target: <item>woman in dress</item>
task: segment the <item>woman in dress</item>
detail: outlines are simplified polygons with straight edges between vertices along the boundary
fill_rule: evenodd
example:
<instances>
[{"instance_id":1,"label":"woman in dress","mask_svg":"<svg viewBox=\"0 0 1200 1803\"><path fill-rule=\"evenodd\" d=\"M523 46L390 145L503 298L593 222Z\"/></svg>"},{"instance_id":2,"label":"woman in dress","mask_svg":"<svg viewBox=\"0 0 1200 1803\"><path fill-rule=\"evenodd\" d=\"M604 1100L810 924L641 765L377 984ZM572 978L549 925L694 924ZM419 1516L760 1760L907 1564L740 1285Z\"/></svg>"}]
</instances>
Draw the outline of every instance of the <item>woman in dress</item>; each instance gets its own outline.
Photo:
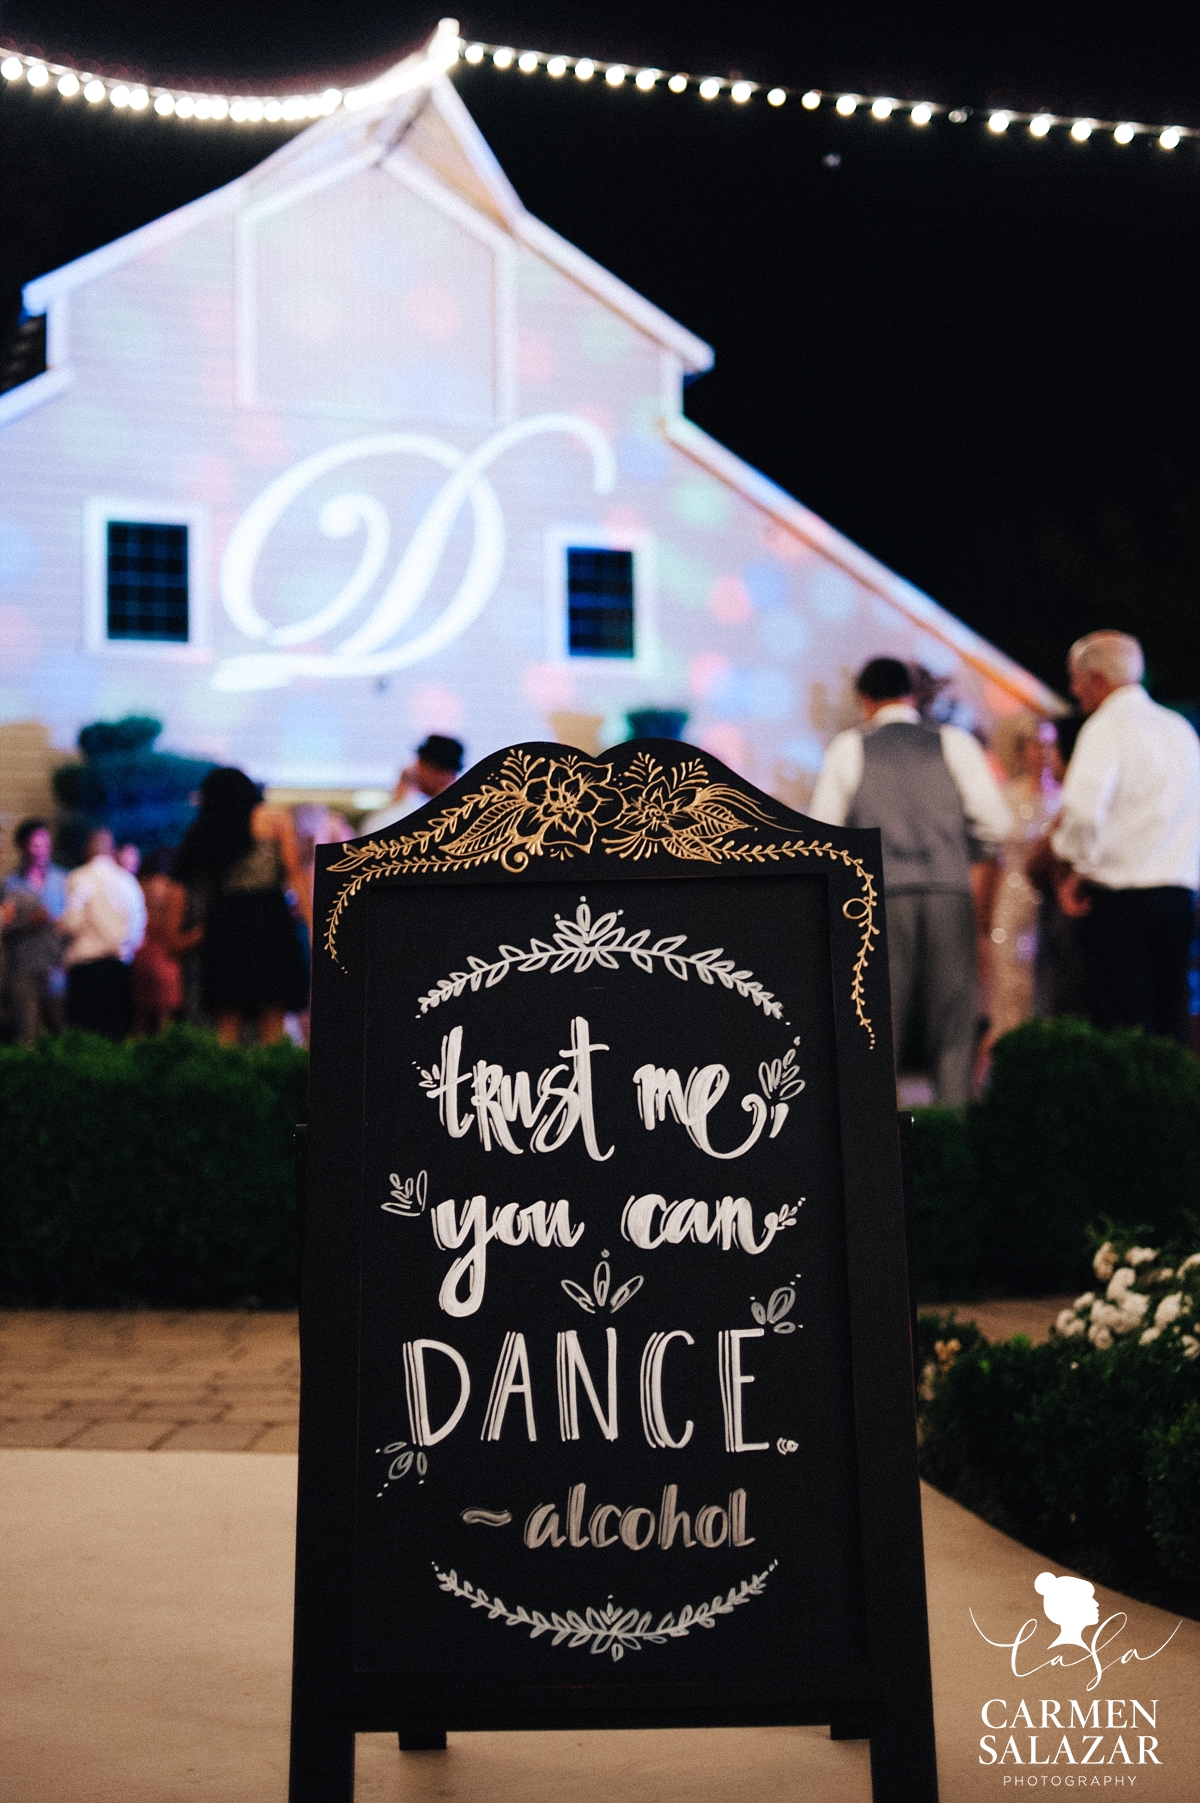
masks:
<instances>
[{"instance_id":1,"label":"woman in dress","mask_svg":"<svg viewBox=\"0 0 1200 1803\"><path fill-rule=\"evenodd\" d=\"M1011 777L1004 790L1014 827L1002 849L991 919L989 951L989 1027L980 1049L976 1076L983 1077L995 1042L1032 1015L1040 895L1025 873L1030 850L1044 835L1057 810L1059 786L1054 773L1055 726L1030 714L1018 714L1003 721L996 733L994 750Z\"/></svg>"},{"instance_id":2,"label":"woman in dress","mask_svg":"<svg viewBox=\"0 0 1200 1803\"><path fill-rule=\"evenodd\" d=\"M203 928L183 926L187 908L187 891L170 876L172 853L156 850L141 861L140 880L147 907L146 936L134 956L132 968L135 1036L159 1032L182 1013L184 998L181 959L202 941Z\"/></svg>"},{"instance_id":3,"label":"woman in dress","mask_svg":"<svg viewBox=\"0 0 1200 1803\"><path fill-rule=\"evenodd\" d=\"M177 881L204 890L204 936L201 948L201 999L223 1045L239 1044L244 1027L254 1027L260 1044L281 1038L285 1014L303 1011L308 999L308 967L299 923L310 924L311 908L302 877L293 823L286 810L263 805L259 788L238 768L212 770L202 785L200 811L181 846L174 872Z\"/></svg>"}]
</instances>

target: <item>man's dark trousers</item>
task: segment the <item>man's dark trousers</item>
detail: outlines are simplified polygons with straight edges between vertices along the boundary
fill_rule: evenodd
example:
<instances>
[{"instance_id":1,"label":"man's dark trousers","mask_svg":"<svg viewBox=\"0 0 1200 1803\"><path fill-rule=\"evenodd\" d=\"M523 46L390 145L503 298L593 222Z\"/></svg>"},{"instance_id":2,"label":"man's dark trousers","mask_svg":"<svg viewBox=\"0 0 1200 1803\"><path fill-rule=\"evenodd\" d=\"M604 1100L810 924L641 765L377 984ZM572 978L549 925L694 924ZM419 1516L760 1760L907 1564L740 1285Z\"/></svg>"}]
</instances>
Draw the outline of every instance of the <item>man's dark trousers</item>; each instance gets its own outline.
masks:
<instances>
[{"instance_id":1,"label":"man's dark trousers","mask_svg":"<svg viewBox=\"0 0 1200 1803\"><path fill-rule=\"evenodd\" d=\"M1081 940L1088 971L1089 1018L1098 1029L1139 1026L1149 1033L1188 1043L1188 957L1195 926L1194 894L1189 889L1173 886L1118 890L1089 886L1090 912L1081 922Z\"/></svg>"},{"instance_id":2,"label":"man's dark trousers","mask_svg":"<svg viewBox=\"0 0 1200 1803\"><path fill-rule=\"evenodd\" d=\"M955 890L900 890L885 893L889 967L897 1061L908 1018L917 994L922 998L930 1062L934 1080L935 1099L941 1106L962 1106L971 1099L971 1077L976 1041L976 975L975 920L971 894Z\"/></svg>"},{"instance_id":3,"label":"man's dark trousers","mask_svg":"<svg viewBox=\"0 0 1200 1803\"><path fill-rule=\"evenodd\" d=\"M129 1033L132 1020L132 982L130 968L116 957L86 961L68 968L67 1019L69 1025L94 1032L119 1041Z\"/></svg>"}]
</instances>

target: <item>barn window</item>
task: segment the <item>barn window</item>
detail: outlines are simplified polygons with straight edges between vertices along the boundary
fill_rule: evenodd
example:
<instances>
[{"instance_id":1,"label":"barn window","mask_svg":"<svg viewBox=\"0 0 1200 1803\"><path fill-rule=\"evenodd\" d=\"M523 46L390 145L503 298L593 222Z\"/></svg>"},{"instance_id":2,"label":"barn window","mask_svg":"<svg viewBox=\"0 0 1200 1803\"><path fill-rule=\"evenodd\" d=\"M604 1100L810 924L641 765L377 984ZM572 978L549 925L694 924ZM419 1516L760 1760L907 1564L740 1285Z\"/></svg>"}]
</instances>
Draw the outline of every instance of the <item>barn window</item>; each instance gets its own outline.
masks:
<instances>
[{"instance_id":1,"label":"barn window","mask_svg":"<svg viewBox=\"0 0 1200 1803\"><path fill-rule=\"evenodd\" d=\"M187 524L137 522L111 519L107 523L106 566L106 637L111 641L155 641L179 644L189 640L189 575L188 530Z\"/></svg>"},{"instance_id":2,"label":"barn window","mask_svg":"<svg viewBox=\"0 0 1200 1803\"><path fill-rule=\"evenodd\" d=\"M567 545L567 652L570 657L633 659L636 655L634 553L630 550Z\"/></svg>"},{"instance_id":3,"label":"barn window","mask_svg":"<svg viewBox=\"0 0 1200 1803\"><path fill-rule=\"evenodd\" d=\"M207 618L205 587L208 532L207 512L202 506L128 497L88 499L84 507L85 578L85 641L90 652L123 657L194 660L206 656Z\"/></svg>"}]
</instances>

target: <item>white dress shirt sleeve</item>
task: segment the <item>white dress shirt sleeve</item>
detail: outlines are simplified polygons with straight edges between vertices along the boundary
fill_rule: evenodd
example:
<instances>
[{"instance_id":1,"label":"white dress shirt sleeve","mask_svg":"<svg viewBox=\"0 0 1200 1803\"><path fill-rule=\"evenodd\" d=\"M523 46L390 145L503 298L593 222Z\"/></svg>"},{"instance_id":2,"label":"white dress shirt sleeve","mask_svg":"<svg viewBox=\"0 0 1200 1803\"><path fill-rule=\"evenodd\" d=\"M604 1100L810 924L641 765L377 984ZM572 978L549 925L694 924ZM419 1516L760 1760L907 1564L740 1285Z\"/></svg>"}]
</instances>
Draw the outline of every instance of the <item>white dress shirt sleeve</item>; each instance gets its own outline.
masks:
<instances>
[{"instance_id":1,"label":"white dress shirt sleeve","mask_svg":"<svg viewBox=\"0 0 1200 1803\"><path fill-rule=\"evenodd\" d=\"M837 827L843 827L862 780L864 763L861 733L854 728L837 734L827 748L823 764L806 813L811 819Z\"/></svg>"},{"instance_id":2,"label":"white dress shirt sleeve","mask_svg":"<svg viewBox=\"0 0 1200 1803\"><path fill-rule=\"evenodd\" d=\"M999 847L1013 829L1012 816L982 747L973 736L961 728L948 725L941 728L940 736L943 756L960 794L971 837L985 844Z\"/></svg>"},{"instance_id":3,"label":"white dress shirt sleeve","mask_svg":"<svg viewBox=\"0 0 1200 1803\"><path fill-rule=\"evenodd\" d=\"M1111 711L1106 719L1097 713L1082 727L1070 760L1062 790L1059 822L1052 838L1052 849L1072 866L1091 867L1119 784L1121 743Z\"/></svg>"}]
</instances>

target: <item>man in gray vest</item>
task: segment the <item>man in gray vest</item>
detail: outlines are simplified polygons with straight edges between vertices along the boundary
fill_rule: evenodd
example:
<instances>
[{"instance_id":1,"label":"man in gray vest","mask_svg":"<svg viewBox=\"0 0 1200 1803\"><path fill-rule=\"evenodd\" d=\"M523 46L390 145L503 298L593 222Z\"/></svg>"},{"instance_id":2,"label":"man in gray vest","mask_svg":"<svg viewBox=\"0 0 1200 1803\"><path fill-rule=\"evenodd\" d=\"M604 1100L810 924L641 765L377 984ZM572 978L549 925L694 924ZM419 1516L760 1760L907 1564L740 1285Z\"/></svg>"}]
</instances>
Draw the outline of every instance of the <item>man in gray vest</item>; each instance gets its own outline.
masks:
<instances>
[{"instance_id":1,"label":"man in gray vest","mask_svg":"<svg viewBox=\"0 0 1200 1803\"><path fill-rule=\"evenodd\" d=\"M921 1001L937 1103L956 1107L970 1100L976 1021L975 923L970 880L971 859L988 857L1011 829L1009 811L980 744L962 728L926 724L916 709L910 668L895 658L881 657L866 663L855 683L865 727L840 733L830 743L808 812L812 818L836 826L875 827L881 830L894 1031L897 1055L913 1005Z\"/></svg>"}]
</instances>

